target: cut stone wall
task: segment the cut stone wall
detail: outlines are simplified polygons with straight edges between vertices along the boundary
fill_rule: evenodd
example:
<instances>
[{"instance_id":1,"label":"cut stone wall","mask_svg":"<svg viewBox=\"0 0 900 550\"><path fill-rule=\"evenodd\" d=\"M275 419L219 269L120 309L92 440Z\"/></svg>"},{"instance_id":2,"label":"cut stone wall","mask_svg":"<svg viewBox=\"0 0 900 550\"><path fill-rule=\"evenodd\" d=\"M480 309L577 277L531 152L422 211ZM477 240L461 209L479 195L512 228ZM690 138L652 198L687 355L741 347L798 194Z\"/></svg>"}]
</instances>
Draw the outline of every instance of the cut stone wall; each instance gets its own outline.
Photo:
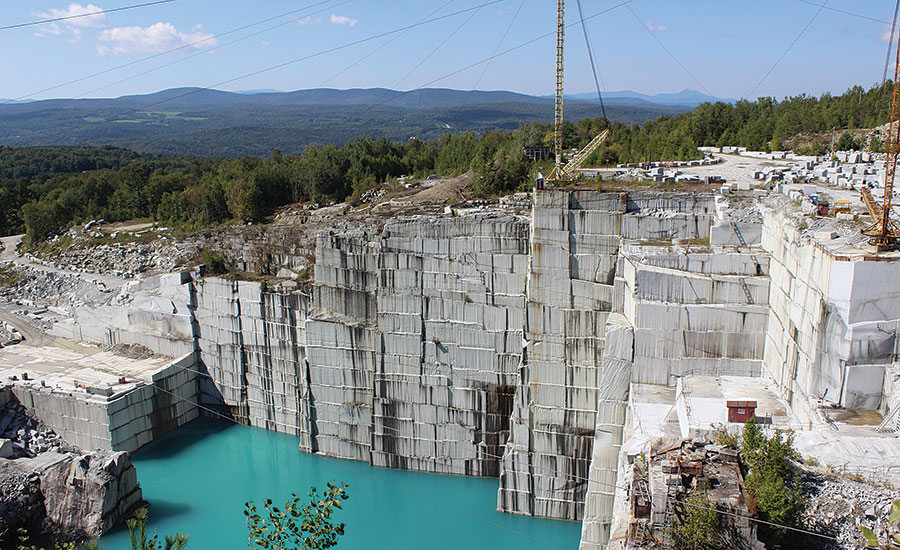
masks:
<instances>
[{"instance_id":1,"label":"cut stone wall","mask_svg":"<svg viewBox=\"0 0 900 550\"><path fill-rule=\"evenodd\" d=\"M607 321L611 311L627 305L627 293L617 269L620 251L624 241L705 240L715 216L715 201L711 195L638 193L620 194L615 193L544 191L535 195L525 326L527 340L511 421L511 432L501 474L497 508L510 512L580 520L583 516L587 482L597 431L598 401L606 368L611 366L603 362ZM634 332L635 362L637 358L638 334Z\"/></svg>"},{"instance_id":2,"label":"cut stone wall","mask_svg":"<svg viewBox=\"0 0 900 550\"><path fill-rule=\"evenodd\" d=\"M520 218L469 215L464 218L417 218L389 222L379 235L362 232L320 234L314 280L306 295L300 292L285 295L262 292L259 284L207 278L197 283L197 316L200 356L214 384L205 389L204 400L227 406L237 417L250 424L299 435L302 450L370 462L375 465L470 475L499 476L499 459L508 434L508 421L521 356L524 296L529 228Z\"/></svg>"},{"instance_id":3,"label":"cut stone wall","mask_svg":"<svg viewBox=\"0 0 900 550\"><path fill-rule=\"evenodd\" d=\"M633 328L627 318L619 312L609 315L605 331L605 346L603 354L603 363L593 448L585 502L585 509L582 527L581 550L603 550L610 538L611 525L615 517L614 508L616 491L620 481L618 473L620 454L626 417L629 389L632 377L633 343Z\"/></svg>"},{"instance_id":4,"label":"cut stone wall","mask_svg":"<svg viewBox=\"0 0 900 550\"><path fill-rule=\"evenodd\" d=\"M680 254L654 247L632 247L623 252L622 273L624 288L624 314L634 326L634 382L673 385L675 378L686 374L719 376L726 375L758 376L761 372L768 312L769 279L765 271L769 260L759 253Z\"/></svg>"},{"instance_id":5,"label":"cut stone wall","mask_svg":"<svg viewBox=\"0 0 900 550\"><path fill-rule=\"evenodd\" d=\"M110 346L119 344L140 345L167 356L180 357L194 351L194 331L192 325L190 273L175 273L151 277L141 281L131 283L124 288L118 304L102 306L82 305L74 308L71 318L53 326L52 333L72 340Z\"/></svg>"},{"instance_id":6,"label":"cut stone wall","mask_svg":"<svg viewBox=\"0 0 900 550\"><path fill-rule=\"evenodd\" d=\"M795 223L775 210L766 210L762 244L771 256L770 318L765 349L765 367L778 384L785 399L802 421L813 421L819 402L832 403L848 409L879 409L886 393L885 372L897 356L897 333L900 324L900 293L895 285L900 275L900 262L874 261L865 257L837 258L802 235Z\"/></svg>"},{"instance_id":7,"label":"cut stone wall","mask_svg":"<svg viewBox=\"0 0 900 550\"><path fill-rule=\"evenodd\" d=\"M198 374L196 367L195 355L191 353L173 362L152 376L152 384L140 383L133 389L110 396L94 395L81 391L71 392L44 387L34 383L21 382L14 384L12 390L19 402L26 407L30 415L40 420L70 444L84 450L124 451L133 452L149 442L198 417L200 413L196 403L198 392Z\"/></svg>"}]
</instances>

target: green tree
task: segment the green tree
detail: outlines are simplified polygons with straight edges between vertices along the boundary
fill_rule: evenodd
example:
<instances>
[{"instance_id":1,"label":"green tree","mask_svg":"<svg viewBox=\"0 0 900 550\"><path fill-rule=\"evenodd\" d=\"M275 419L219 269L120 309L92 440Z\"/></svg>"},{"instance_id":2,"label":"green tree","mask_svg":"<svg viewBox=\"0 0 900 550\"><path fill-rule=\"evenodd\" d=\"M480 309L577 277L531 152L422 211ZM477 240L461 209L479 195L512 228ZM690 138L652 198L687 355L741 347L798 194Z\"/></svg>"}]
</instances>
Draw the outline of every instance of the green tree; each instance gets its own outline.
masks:
<instances>
[{"instance_id":1,"label":"green tree","mask_svg":"<svg viewBox=\"0 0 900 550\"><path fill-rule=\"evenodd\" d=\"M320 496L315 486L307 493L308 499L305 503L296 494L292 494L285 504L283 509L274 505L271 499L266 499L261 515L252 499L245 504L245 512L249 533L248 547L255 550L319 550L333 547L344 533L345 525L331 522L331 517L336 509L342 509L342 501L349 498L345 490L349 485L329 482L326 490Z\"/></svg>"},{"instance_id":2,"label":"green tree","mask_svg":"<svg viewBox=\"0 0 900 550\"><path fill-rule=\"evenodd\" d=\"M181 533L174 535L166 535L164 539L164 543L159 540L158 533L148 538L147 529L147 523L148 513L146 508L142 508L136 511L132 519L127 520L126 525L129 531L132 550L183 550L187 547L188 536Z\"/></svg>"},{"instance_id":3,"label":"green tree","mask_svg":"<svg viewBox=\"0 0 900 550\"><path fill-rule=\"evenodd\" d=\"M851 150L855 150L859 149L859 145L856 139L847 131L842 133L837 144L837 149L844 151Z\"/></svg>"},{"instance_id":4,"label":"green tree","mask_svg":"<svg viewBox=\"0 0 900 550\"><path fill-rule=\"evenodd\" d=\"M712 550L719 547L717 533L717 514L705 494L705 488L699 488L685 498L683 520L673 528L672 537L677 550Z\"/></svg>"},{"instance_id":5,"label":"green tree","mask_svg":"<svg viewBox=\"0 0 900 550\"><path fill-rule=\"evenodd\" d=\"M746 488L755 500L759 516L765 521L787 527L800 527L802 516L808 504L808 500L801 487L799 471L793 463L801 458L793 444L793 433L777 431L771 436L764 435L754 419L745 425L741 449L741 453L747 473L745 480ZM789 530L782 527L760 524L758 532L769 548L781 548L788 543Z\"/></svg>"}]
</instances>

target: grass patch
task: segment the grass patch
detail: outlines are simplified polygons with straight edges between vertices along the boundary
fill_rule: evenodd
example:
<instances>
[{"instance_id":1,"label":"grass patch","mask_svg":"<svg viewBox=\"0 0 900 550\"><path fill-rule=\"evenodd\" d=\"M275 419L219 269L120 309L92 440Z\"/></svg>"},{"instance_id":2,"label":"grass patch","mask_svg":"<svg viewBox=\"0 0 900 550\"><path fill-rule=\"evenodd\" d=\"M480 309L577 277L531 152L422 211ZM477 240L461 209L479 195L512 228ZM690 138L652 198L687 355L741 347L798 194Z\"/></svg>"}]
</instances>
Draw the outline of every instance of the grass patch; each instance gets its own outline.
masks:
<instances>
[{"instance_id":1,"label":"grass patch","mask_svg":"<svg viewBox=\"0 0 900 550\"><path fill-rule=\"evenodd\" d=\"M25 274L15 269L11 266L0 266L0 289L7 289L15 286L25 278Z\"/></svg>"},{"instance_id":2,"label":"grass patch","mask_svg":"<svg viewBox=\"0 0 900 550\"><path fill-rule=\"evenodd\" d=\"M23 242L22 247L23 251L30 253L39 258L44 259L57 256L72 247L73 240L69 233L53 241L44 241L30 245Z\"/></svg>"}]
</instances>

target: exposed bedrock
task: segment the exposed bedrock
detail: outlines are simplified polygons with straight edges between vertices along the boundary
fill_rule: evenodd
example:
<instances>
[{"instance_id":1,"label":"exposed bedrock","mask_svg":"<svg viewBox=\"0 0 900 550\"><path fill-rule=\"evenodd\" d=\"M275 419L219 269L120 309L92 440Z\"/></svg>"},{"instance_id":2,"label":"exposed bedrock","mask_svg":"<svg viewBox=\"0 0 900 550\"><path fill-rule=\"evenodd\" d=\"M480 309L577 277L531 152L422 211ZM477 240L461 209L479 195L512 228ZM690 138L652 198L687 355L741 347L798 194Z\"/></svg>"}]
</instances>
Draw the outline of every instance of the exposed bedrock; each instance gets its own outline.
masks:
<instances>
[{"instance_id":1,"label":"exposed bedrock","mask_svg":"<svg viewBox=\"0 0 900 550\"><path fill-rule=\"evenodd\" d=\"M213 382L203 398L226 405L247 423L300 436L302 450L366 461L376 465L471 475L498 476L522 354L523 300L527 267L529 226L522 218L475 216L464 218L415 218L390 221L380 233L355 232L319 235L314 283L306 291L285 295L263 292L259 284L207 278L197 284L197 310L200 356Z\"/></svg>"},{"instance_id":2,"label":"exposed bedrock","mask_svg":"<svg viewBox=\"0 0 900 550\"><path fill-rule=\"evenodd\" d=\"M768 208L764 213L763 247L771 254L772 289L770 298L771 320L766 334L765 367L800 420L810 425L815 423L819 403L833 404L848 409L880 409L896 429L900 402L900 373L894 360L898 355L898 330L900 326L900 295L896 283L900 274L900 262L883 260L877 256L844 256L812 241L784 214Z\"/></svg>"},{"instance_id":3,"label":"exposed bedrock","mask_svg":"<svg viewBox=\"0 0 900 550\"><path fill-rule=\"evenodd\" d=\"M0 528L13 531L20 526L69 539L97 538L128 518L135 507L142 502L142 494L129 452L81 451L61 442L54 432L25 414L25 408L18 404L10 391L0 389L0 398L7 400L0 424L18 428L9 439L0 439L2 454L0 461Z\"/></svg>"},{"instance_id":4,"label":"exposed bedrock","mask_svg":"<svg viewBox=\"0 0 900 550\"><path fill-rule=\"evenodd\" d=\"M789 219L765 208L763 221L731 218L722 196L685 193L609 193L547 190L536 194L531 218L495 212L399 217L373 224L317 233L313 281L281 286L279 293L260 283L215 277L159 279L160 291L141 285L132 288L132 311L124 328L104 331L102 319L123 319L118 311L78 313L91 322L83 337L141 343L158 351L196 348L197 365L184 370L186 384L197 384L203 406L225 411L245 423L298 436L301 450L391 467L499 478L498 507L502 511L584 521L583 549L601 548L608 541L623 464L623 435L632 383L676 387L682 377L771 376L801 419L813 419L822 400L849 408L893 410L900 404L900 372L895 363L900 304L891 284L900 262L848 260L811 243ZM265 270L302 266L308 250L288 238L270 254L274 263ZM278 239L265 237L268 248Z\"/></svg>"}]
</instances>

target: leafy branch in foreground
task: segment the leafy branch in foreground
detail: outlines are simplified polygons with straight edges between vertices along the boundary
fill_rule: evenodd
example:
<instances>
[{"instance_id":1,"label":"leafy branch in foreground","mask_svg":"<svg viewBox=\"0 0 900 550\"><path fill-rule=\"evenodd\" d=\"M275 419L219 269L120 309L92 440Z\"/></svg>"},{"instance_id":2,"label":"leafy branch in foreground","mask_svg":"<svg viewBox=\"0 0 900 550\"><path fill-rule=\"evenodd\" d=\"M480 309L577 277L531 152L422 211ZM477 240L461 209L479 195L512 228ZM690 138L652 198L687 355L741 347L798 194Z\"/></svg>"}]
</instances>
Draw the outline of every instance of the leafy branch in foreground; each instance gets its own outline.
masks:
<instances>
[{"instance_id":1,"label":"leafy branch in foreground","mask_svg":"<svg viewBox=\"0 0 900 550\"><path fill-rule=\"evenodd\" d=\"M892 510L888 520L888 530L894 530L895 532L889 533L886 539L883 543L879 541L878 537L870 528L860 525L859 527L866 542L867 547L878 548L884 550L900 550L900 498L892 502Z\"/></svg>"},{"instance_id":2,"label":"leafy branch in foreground","mask_svg":"<svg viewBox=\"0 0 900 550\"><path fill-rule=\"evenodd\" d=\"M274 505L272 499L265 499L262 515L252 500L245 503L245 512L249 533L248 547L252 549L277 550L316 550L330 548L337 545L338 538L344 534L345 524L332 522L331 517L336 509L342 509L341 501L350 497L345 490L349 485L329 482L325 491L320 495L314 486L308 493L308 502L304 503L296 494L292 494L282 509Z\"/></svg>"}]
</instances>

